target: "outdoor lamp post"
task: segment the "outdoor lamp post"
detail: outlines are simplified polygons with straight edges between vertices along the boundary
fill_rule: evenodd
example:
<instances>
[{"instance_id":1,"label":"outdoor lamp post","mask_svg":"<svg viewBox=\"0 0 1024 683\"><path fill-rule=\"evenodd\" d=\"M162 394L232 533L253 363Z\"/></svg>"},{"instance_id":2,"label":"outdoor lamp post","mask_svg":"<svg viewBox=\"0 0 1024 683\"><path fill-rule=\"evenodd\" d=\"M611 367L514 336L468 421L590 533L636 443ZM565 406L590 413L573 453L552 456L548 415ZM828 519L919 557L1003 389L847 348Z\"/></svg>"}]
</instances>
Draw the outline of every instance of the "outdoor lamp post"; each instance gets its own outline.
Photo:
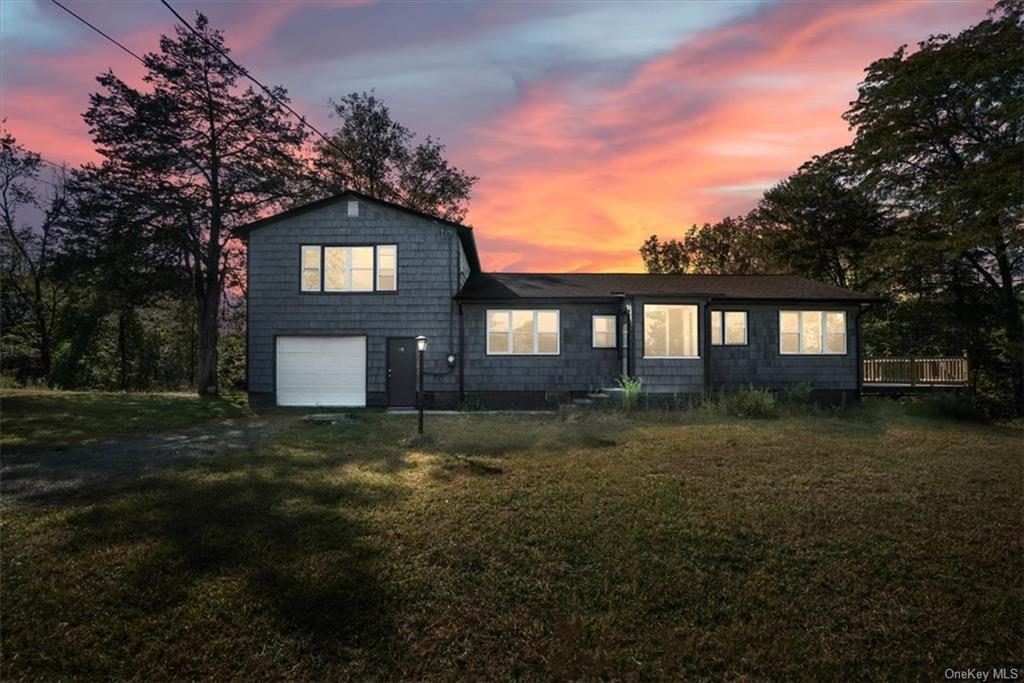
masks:
<instances>
[{"instance_id":1,"label":"outdoor lamp post","mask_svg":"<svg viewBox=\"0 0 1024 683\"><path fill-rule=\"evenodd\" d=\"M418 434L422 435L424 431L423 426L424 402L424 355L427 344L427 337L420 335L415 338L417 351L418 367L417 396L418 420Z\"/></svg>"}]
</instances>

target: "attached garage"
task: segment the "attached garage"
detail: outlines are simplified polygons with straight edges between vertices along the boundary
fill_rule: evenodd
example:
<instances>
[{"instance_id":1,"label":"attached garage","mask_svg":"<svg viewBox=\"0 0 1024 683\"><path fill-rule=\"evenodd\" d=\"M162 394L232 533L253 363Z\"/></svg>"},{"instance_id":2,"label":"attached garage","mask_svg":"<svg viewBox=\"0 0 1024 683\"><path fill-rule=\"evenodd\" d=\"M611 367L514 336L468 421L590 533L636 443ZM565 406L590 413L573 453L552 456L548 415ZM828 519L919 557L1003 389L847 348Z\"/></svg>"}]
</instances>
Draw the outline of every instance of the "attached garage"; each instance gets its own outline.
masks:
<instances>
[{"instance_id":1,"label":"attached garage","mask_svg":"<svg viewBox=\"0 0 1024 683\"><path fill-rule=\"evenodd\" d=\"M281 406L320 406L361 407L366 405L366 336L278 336L276 342L276 403Z\"/></svg>"}]
</instances>

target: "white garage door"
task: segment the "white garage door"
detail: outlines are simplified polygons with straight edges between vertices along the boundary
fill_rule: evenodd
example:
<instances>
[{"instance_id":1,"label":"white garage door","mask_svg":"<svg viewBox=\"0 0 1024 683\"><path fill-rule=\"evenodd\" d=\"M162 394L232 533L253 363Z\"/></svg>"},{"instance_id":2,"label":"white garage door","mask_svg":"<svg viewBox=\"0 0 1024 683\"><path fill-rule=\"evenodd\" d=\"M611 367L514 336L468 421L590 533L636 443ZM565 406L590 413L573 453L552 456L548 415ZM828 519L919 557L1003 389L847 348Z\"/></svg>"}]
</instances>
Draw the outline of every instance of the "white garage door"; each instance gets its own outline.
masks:
<instances>
[{"instance_id":1,"label":"white garage door","mask_svg":"<svg viewBox=\"0 0 1024 683\"><path fill-rule=\"evenodd\" d=\"M319 337L289 336L277 338L276 359L276 384L277 404L283 406L366 406L366 337Z\"/></svg>"}]
</instances>

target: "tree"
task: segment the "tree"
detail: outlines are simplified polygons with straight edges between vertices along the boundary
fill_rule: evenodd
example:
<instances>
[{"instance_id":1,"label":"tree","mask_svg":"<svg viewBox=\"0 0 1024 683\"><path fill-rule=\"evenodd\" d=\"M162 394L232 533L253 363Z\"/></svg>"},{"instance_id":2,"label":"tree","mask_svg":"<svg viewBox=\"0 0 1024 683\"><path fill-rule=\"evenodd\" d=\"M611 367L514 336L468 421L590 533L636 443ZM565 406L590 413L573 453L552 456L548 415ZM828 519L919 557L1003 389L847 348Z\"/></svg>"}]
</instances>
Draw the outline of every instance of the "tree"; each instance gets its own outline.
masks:
<instances>
[{"instance_id":1,"label":"tree","mask_svg":"<svg viewBox=\"0 0 1024 683\"><path fill-rule=\"evenodd\" d=\"M415 136L409 129L393 119L389 108L371 92L353 93L330 102L334 116L340 120L340 126L330 135L331 145L320 141L316 146L315 172L313 195L352 189L456 222L463 220L467 211L470 192L478 179L451 165L445 157L445 147L429 135L420 143L414 144Z\"/></svg>"},{"instance_id":2,"label":"tree","mask_svg":"<svg viewBox=\"0 0 1024 683\"><path fill-rule=\"evenodd\" d=\"M197 309L198 349L197 383L199 394L217 393L217 354L221 304L226 280L236 276L244 257L240 243L233 238L232 229L294 196L302 169L297 157L306 135L275 100L248 87L243 92L237 84L238 70L229 62L222 33L210 27L207 17L197 12L194 33L186 27L177 26L173 37L161 36L159 52L145 55L147 91L136 90L108 71L97 79L105 92L92 95L85 119L101 154L132 178L139 191L170 218L167 238L179 251L179 266L189 280ZM288 101L284 88L271 88L277 101Z\"/></svg>"},{"instance_id":3,"label":"tree","mask_svg":"<svg viewBox=\"0 0 1024 683\"><path fill-rule=\"evenodd\" d=\"M987 291L996 317L990 324L1000 332L999 354L1003 368L1011 376L1015 413L1024 416L1024 321L1020 299L1024 267L1024 2L1005 0L996 4L989 18L953 37L946 35L932 36L910 54L903 46L891 56L872 63L854 101L844 117L856 132L852 149L868 189L899 218L897 227L903 252L944 266L931 274L934 288L950 295L961 292L961 302L972 298L966 291L974 287Z\"/></svg>"},{"instance_id":4,"label":"tree","mask_svg":"<svg viewBox=\"0 0 1024 683\"><path fill-rule=\"evenodd\" d=\"M647 271L651 273L711 273L744 274L770 272L772 268L762 245L762 236L753 223L744 217L727 217L716 223L690 226L681 240L669 240L662 242L653 234L643 245L640 250Z\"/></svg>"},{"instance_id":5,"label":"tree","mask_svg":"<svg viewBox=\"0 0 1024 683\"><path fill-rule=\"evenodd\" d=\"M69 184L72 207L64 224L67 259L85 290L95 292L90 312L95 325L105 315L113 314L117 320L118 388L126 390L132 387L129 369L132 352L130 341L132 330L137 328L137 310L151 305L168 295L187 296L189 283L182 278L177 241L168 239L174 235L174 216L165 212L160 204L151 201L124 168L109 162L99 166L87 165L73 176Z\"/></svg>"},{"instance_id":6,"label":"tree","mask_svg":"<svg viewBox=\"0 0 1024 683\"><path fill-rule=\"evenodd\" d=\"M764 246L780 269L845 288L867 289L877 282L879 271L872 266L875 261L872 253L886 233L887 219L880 205L860 186L850 165L847 151L842 149L811 158L796 173L767 191L751 216L765 238Z\"/></svg>"},{"instance_id":7,"label":"tree","mask_svg":"<svg viewBox=\"0 0 1024 683\"><path fill-rule=\"evenodd\" d=\"M4 294L4 317L5 355L9 354L16 336L32 348L35 356L35 367L31 374L48 380L52 370L55 330L61 314L68 301L68 288L57 272L63 249L59 226L68 210L67 173L63 167L46 178L42 171L43 161L39 155L26 150L10 133L3 131L0 135L0 221L2 229L2 283ZM38 222L23 220L22 212L38 217ZM48 194L41 191L41 185L49 186Z\"/></svg>"}]
</instances>

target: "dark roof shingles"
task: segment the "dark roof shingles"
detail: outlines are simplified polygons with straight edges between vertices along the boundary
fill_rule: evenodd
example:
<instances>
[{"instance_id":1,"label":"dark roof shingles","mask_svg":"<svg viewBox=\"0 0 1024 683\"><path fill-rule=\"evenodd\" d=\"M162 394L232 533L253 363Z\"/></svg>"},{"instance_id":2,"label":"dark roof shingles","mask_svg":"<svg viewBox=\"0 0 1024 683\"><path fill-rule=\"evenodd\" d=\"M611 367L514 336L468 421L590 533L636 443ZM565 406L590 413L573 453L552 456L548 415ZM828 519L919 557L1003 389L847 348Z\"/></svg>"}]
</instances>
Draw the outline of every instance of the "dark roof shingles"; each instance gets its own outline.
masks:
<instances>
[{"instance_id":1,"label":"dark roof shingles","mask_svg":"<svg viewBox=\"0 0 1024 683\"><path fill-rule=\"evenodd\" d=\"M570 298L609 298L619 295L673 295L745 300L777 300L878 301L876 296L841 288L793 275L658 275L639 273L499 273L479 273L470 278L458 295L462 300Z\"/></svg>"}]
</instances>

